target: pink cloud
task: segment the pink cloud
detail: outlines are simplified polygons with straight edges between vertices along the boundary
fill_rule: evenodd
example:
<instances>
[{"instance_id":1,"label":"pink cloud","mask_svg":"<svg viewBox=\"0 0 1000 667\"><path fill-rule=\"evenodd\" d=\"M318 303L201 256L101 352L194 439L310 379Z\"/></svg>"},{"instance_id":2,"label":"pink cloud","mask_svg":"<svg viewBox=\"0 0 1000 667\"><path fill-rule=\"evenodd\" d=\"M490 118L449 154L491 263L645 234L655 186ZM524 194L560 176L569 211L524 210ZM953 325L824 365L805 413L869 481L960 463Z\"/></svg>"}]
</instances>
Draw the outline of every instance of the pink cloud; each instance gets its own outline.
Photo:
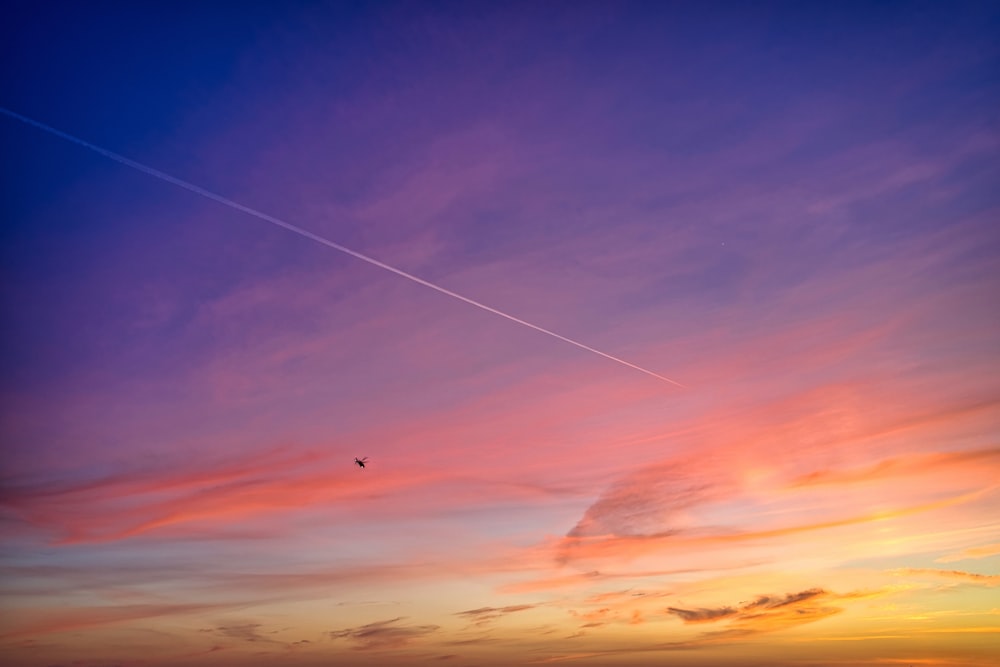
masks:
<instances>
[{"instance_id":1,"label":"pink cloud","mask_svg":"<svg viewBox=\"0 0 1000 667\"><path fill-rule=\"evenodd\" d=\"M74 631L82 629L173 616L180 616L233 609L241 605L229 603L175 603L173 604L147 604L133 605L76 607L68 609L43 609L19 614L19 618L13 620L4 636L9 637L31 636Z\"/></svg>"}]
</instances>

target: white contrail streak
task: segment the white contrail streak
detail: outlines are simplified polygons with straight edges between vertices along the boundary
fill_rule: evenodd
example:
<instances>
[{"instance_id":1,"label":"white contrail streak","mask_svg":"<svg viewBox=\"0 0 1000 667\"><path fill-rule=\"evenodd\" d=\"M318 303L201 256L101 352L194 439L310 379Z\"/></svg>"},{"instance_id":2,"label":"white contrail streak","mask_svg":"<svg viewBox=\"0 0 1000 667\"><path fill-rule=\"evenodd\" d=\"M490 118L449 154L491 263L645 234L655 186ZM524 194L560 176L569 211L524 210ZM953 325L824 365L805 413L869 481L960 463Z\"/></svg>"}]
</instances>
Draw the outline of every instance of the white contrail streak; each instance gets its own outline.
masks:
<instances>
[{"instance_id":1,"label":"white contrail streak","mask_svg":"<svg viewBox=\"0 0 1000 667\"><path fill-rule=\"evenodd\" d=\"M111 151L0 106L0 112L10 117L93 151L131 168L282 228L351 256L434 290L527 327L679 387L685 387L681 383L612 355L501 311L423 279L287 222L254 209Z\"/></svg>"}]
</instances>

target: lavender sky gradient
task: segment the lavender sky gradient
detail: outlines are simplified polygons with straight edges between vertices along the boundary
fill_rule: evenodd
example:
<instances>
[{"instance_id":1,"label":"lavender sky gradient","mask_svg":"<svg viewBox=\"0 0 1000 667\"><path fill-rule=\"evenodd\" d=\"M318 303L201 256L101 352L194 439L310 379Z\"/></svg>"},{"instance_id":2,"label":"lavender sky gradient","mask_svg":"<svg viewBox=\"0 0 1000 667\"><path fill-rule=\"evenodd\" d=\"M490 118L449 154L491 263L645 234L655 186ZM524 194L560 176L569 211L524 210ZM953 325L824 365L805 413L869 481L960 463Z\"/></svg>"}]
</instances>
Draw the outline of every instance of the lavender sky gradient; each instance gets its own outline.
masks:
<instances>
[{"instance_id":1,"label":"lavender sky gradient","mask_svg":"<svg viewBox=\"0 0 1000 667\"><path fill-rule=\"evenodd\" d=\"M1000 649L1000 216L998 4L990 3L443 3L13 4L0 29L0 105L299 226L459 293L683 383L681 389L468 305L124 166L8 117L0 116L3 198L0 555L0 655L23 667L354 665L987 665Z\"/></svg>"}]
</instances>

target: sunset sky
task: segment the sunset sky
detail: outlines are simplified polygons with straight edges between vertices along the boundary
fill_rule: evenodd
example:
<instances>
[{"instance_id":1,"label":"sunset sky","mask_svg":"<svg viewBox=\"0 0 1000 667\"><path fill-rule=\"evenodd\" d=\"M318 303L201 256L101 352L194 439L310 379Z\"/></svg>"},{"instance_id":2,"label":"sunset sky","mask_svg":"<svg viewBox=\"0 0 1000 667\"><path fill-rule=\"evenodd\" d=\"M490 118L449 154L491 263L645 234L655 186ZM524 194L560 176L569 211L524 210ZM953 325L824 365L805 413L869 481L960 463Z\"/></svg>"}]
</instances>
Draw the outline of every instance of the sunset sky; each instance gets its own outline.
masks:
<instances>
[{"instance_id":1,"label":"sunset sky","mask_svg":"<svg viewBox=\"0 0 1000 667\"><path fill-rule=\"evenodd\" d=\"M13 3L0 21L0 129L2 350L0 364L0 663L25 667L504 666L987 666L1000 652L1000 18L997 2L764 3L548 2ZM73 137L226 199L222 203L72 141Z\"/></svg>"}]
</instances>

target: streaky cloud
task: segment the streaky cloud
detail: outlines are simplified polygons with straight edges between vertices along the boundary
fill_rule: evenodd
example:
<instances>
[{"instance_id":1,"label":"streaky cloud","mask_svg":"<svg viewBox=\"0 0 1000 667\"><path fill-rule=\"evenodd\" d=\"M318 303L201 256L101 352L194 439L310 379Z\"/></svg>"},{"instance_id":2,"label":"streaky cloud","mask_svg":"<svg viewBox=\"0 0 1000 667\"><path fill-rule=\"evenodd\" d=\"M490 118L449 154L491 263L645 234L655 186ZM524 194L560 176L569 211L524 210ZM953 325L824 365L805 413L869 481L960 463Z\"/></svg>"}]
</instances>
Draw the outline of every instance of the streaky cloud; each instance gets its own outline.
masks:
<instances>
[{"instance_id":1,"label":"streaky cloud","mask_svg":"<svg viewBox=\"0 0 1000 667\"><path fill-rule=\"evenodd\" d=\"M1000 586L1000 575L991 575L975 573L958 570L945 570L930 568L898 568L890 571L897 576L916 577L933 577L961 581L967 583L980 585L988 587Z\"/></svg>"},{"instance_id":2,"label":"streaky cloud","mask_svg":"<svg viewBox=\"0 0 1000 667\"><path fill-rule=\"evenodd\" d=\"M72 631L151 619L241 608L247 606L246 601L237 603L176 603L86 606L63 609L44 610L15 621L7 637L29 636Z\"/></svg>"},{"instance_id":3,"label":"streaky cloud","mask_svg":"<svg viewBox=\"0 0 1000 667\"><path fill-rule=\"evenodd\" d=\"M457 612L454 615L466 618L472 621L475 626L482 626L487 625L494 621L507 615L513 613L532 609L537 607L537 604L522 604L500 607L483 607L475 609Z\"/></svg>"},{"instance_id":4,"label":"streaky cloud","mask_svg":"<svg viewBox=\"0 0 1000 667\"><path fill-rule=\"evenodd\" d=\"M436 291L544 334L676 386L684 388L683 384L660 374L567 337L472 299L342 245L305 229L232 200L133 160L1 106L0 113L93 151L119 163L163 181L172 184L233 209L239 211L356 258Z\"/></svg>"},{"instance_id":5,"label":"streaky cloud","mask_svg":"<svg viewBox=\"0 0 1000 667\"><path fill-rule=\"evenodd\" d=\"M692 623L713 622L736 615L738 611L732 607L710 608L688 609L669 607L666 609L669 613L679 617L686 623Z\"/></svg>"},{"instance_id":6,"label":"streaky cloud","mask_svg":"<svg viewBox=\"0 0 1000 667\"><path fill-rule=\"evenodd\" d=\"M970 547L954 553L943 556L935 560L935 562L942 563L954 562L963 560L984 558L1000 554L1000 543L995 543L977 547Z\"/></svg>"},{"instance_id":7,"label":"streaky cloud","mask_svg":"<svg viewBox=\"0 0 1000 667\"><path fill-rule=\"evenodd\" d=\"M405 620L405 617L398 617L384 621L375 622L360 626L340 630L328 631L328 636L333 639L347 638L355 643L355 649L360 651L395 649L405 647L414 641L437 631L441 627L437 625L400 625L399 622Z\"/></svg>"}]
</instances>

